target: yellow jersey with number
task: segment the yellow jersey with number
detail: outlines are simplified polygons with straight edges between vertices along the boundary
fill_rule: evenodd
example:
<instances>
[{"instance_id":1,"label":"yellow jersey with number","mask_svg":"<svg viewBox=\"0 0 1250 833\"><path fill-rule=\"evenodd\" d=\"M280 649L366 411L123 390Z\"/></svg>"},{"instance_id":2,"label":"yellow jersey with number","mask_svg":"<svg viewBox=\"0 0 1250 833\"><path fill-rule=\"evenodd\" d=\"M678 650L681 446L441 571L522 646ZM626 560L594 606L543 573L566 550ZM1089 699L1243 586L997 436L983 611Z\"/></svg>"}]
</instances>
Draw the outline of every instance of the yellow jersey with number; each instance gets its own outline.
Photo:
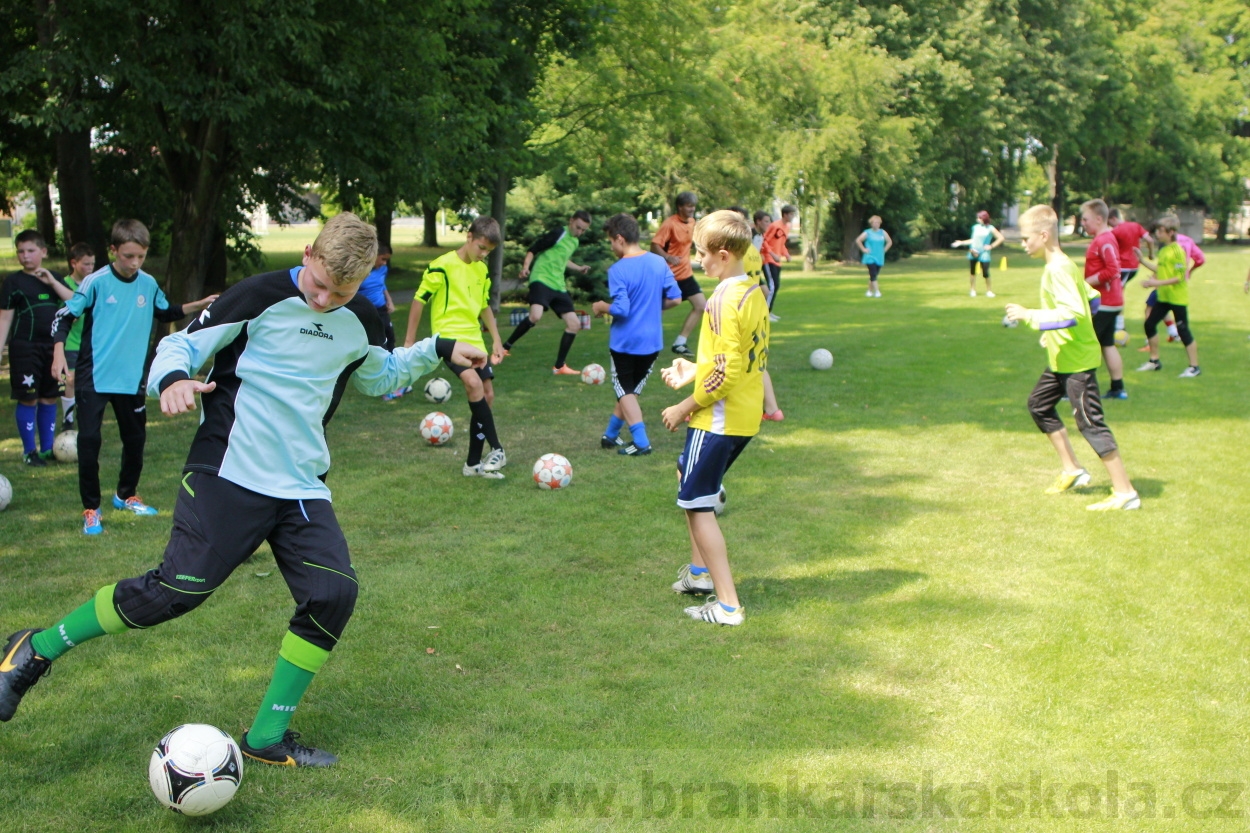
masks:
<instances>
[{"instance_id":1,"label":"yellow jersey with number","mask_svg":"<svg viewBox=\"0 0 1250 833\"><path fill-rule=\"evenodd\" d=\"M699 407L690 418L689 426L722 435L753 436L758 433L763 411L763 373L767 365L769 330L768 309L764 291L756 279L747 275L721 280L708 300L702 321L697 357L694 397Z\"/></svg>"}]
</instances>

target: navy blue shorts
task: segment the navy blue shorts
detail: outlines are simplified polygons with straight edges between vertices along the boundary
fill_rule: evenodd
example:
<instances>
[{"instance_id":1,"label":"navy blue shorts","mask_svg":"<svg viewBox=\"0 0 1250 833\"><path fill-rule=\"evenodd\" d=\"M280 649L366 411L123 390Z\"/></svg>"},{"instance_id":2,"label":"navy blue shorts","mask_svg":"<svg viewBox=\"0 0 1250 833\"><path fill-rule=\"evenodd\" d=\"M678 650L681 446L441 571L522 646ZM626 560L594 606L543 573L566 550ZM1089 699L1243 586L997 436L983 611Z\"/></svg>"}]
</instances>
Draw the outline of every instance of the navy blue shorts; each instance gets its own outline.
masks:
<instances>
[{"instance_id":1,"label":"navy blue shorts","mask_svg":"<svg viewBox=\"0 0 1250 833\"><path fill-rule=\"evenodd\" d=\"M702 429L688 428L684 450L678 458L679 490L677 505L686 510L701 512L709 512L714 510L721 489L723 477L752 438L748 436L730 436L713 433Z\"/></svg>"}]
</instances>

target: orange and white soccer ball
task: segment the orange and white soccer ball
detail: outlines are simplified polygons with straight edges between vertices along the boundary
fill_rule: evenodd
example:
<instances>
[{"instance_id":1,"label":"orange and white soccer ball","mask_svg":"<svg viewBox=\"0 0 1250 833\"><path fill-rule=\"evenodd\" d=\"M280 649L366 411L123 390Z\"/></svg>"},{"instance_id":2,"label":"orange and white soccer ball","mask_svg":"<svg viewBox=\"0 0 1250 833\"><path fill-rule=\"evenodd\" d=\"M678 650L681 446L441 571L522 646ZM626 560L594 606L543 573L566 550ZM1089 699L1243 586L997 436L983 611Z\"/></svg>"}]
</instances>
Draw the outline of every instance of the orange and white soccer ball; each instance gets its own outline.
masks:
<instances>
[{"instance_id":1,"label":"orange and white soccer ball","mask_svg":"<svg viewBox=\"0 0 1250 833\"><path fill-rule=\"evenodd\" d=\"M428 414L422 419L420 429L422 437L430 444L437 446L447 443L451 438L454 432L454 427L451 419L444 413L435 411Z\"/></svg>"},{"instance_id":2,"label":"orange and white soccer ball","mask_svg":"<svg viewBox=\"0 0 1250 833\"><path fill-rule=\"evenodd\" d=\"M581 379L584 383L594 385L603 384L606 378L606 370L599 364L592 363L585 366L581 372Z\"/></svg>"},{"instance_id":3,"label":"orange and white soccer ball","mask_svg":"<svg viewBox=\"0 0 1250 833\"><path fill-rule=\"evenodd\" d=\"M573 471L571 464L566 458L559 454L549 453L541 456L533 467L533 479L540 489L549 490L556 490L568 487L571 482Z\"/></svg>"}]
</instances>

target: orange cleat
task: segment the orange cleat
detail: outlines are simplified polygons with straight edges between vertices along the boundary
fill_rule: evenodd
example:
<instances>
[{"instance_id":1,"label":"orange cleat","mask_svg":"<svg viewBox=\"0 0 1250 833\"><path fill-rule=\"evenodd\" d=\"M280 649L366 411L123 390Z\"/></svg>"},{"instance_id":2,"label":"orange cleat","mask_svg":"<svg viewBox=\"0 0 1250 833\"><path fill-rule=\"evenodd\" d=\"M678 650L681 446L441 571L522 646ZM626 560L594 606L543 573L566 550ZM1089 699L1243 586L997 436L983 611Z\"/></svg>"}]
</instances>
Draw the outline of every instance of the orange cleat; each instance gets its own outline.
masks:
<instances>
[{"instance_id":1,"label":"orange cleat","mask_svg":"<svg viewBox=\"0 0 1250 833\"><path fill-rule=\"evenodd\" d=\"M570 368L567 364L559 367L553 367L552 371L553 375L573 375L580 376L581 370Z\"/></svg>"}]
</instances>

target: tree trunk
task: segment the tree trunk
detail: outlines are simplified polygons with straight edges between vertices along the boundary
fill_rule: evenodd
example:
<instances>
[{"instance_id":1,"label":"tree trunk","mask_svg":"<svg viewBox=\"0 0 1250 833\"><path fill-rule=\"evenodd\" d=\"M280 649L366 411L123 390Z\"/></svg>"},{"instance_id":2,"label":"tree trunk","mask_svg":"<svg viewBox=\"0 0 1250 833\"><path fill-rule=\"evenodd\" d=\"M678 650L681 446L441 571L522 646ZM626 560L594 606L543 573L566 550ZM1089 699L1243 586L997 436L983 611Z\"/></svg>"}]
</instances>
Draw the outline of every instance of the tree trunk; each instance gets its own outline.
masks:
<instances>
[{"instance_id":1,"label":"tree trunk","mask_svg":"<svg viewBox=\"0 0 1250 833\"><path fill-rule=\"evenodd\" d=\"M1228 232L1229 222L1229 211L1222 211L1219 215L1219 219L1216 232L1216 243L1220 244L1224 243Z\"/></svg>"},{"instance_id":2,"label":"tree trunk","mask_svg":"<svg viewBox=\"0 0 1250 833\"><path fill-rule=\"evenodd\" d=\"M848 262L858 262L860 252L855 242L864 227L864 216L867 210L865 205L856 202L848 204L843 202L839 204L839 218L842 228L841 260Z\"/></svg>"},{"instance_id":3,"label":"tree trunk","mask_svg":"<svg viewBox=\"0 0 1250 833\"><path fill-rule=\"evenodd\" d=\"M202 298L208 280L218 231L217 210L229 176L230 145L226 128L216 121L209 120L186 125L184 134L197 138L194 149L189 152L173 151L162 148L162 155L174 192L173 224L166 282L166 293L171 303L181 303Z\"/></svg>"},{"instance_id":4,"label":"tree trunk","mask_svg":"<svg viewBox=\"0 0 1250 833\"><path fill-rule=\"evenodd\" d=\"M211 247L204 287L204 295L224 293L227 284L228 264L227 234L225 228L219 223L215 223L212 235Z\"/></svg>"},{"instance_id":5,"label":"tree trunk","mask_svg":"<svg viewBox=\"0 0 1250 833\"><path fill-rule=\"evenodd\" d=\"M48 249L53 250L57 249L56 232L56 223L50 191L50 183L44 179L40 179L35 185L36 229L44 239Z\"/></svg>"},{"instance_id":6,"label":"tree trunk","mask_svg":"<svg viewBox=\"0 0 1250 833\"><path fill-rule=\"evenodd\" d=\"M373 197L375 212L374 222L377 232L379 245L392 246L392 223L395 201L391 196L378 194Z\"/></svg>"},{"instance_id":7,"label":"tree trunk","mask_svg":"<svg viewBox=\"0 0 1250 833\"><path fill-rule=\"evenodd\" d=\"M1056 143L1053 153L1051 162L1047 165L1047 172L1051 205L1056 214L1061 233L1064 224L1066 200L1063 171L1059 161L1059 147Z\"/></svg>"},{"instance_id":8,"label":"tree trunk","mask_svg":"<svg viewBox=\"0 0 1250 833\"><path fill-rule=\"evenodd\" d=\"M66 249L84 242L92 247L98 264L106 263L108 254L108 242L102 219L99 200L91 165L90 130L61 131L56 137L57 181Z\"/></svg>"},{"instance_id":9,"label":"tree trunk","mask_svg":"<svg viewBox=\"0 0 1250 833\"><path fill-rule=\"evenodd\" d=\"M425 247L434 248L438 246L438 202L432 202L422 201L423 221L423 240L421 244Z\"/></svg>"},{"instance_id":10,"label":"tree trunk","mask_svg":"<svg viewBox=\"0 0 1250 833\"><path fill-rule=\"evenodd\" d=\"M511 186L510 176L505 172L500 172L497 176L495 186L492 193L491 214L499 224L502 233L506 240L506 213L507 195ZM490 305L493 312L498 313L500 305L502 278L504 246L499 244L492 253L490 262L491 282Z\"/></svg>"},{"instance_id":11,"label":"tree trunk","mask_svg":"<svg viewBox=\"0 0 1250 833\"><path fill-rule=\"evenodd\" d=\"M804 272L814 272L819 258L819 250L821 230L821 205L824 200L819 197L811 204L808 217L804 219L802 232L804 264Z\"/></svg>"}]
</instances>

